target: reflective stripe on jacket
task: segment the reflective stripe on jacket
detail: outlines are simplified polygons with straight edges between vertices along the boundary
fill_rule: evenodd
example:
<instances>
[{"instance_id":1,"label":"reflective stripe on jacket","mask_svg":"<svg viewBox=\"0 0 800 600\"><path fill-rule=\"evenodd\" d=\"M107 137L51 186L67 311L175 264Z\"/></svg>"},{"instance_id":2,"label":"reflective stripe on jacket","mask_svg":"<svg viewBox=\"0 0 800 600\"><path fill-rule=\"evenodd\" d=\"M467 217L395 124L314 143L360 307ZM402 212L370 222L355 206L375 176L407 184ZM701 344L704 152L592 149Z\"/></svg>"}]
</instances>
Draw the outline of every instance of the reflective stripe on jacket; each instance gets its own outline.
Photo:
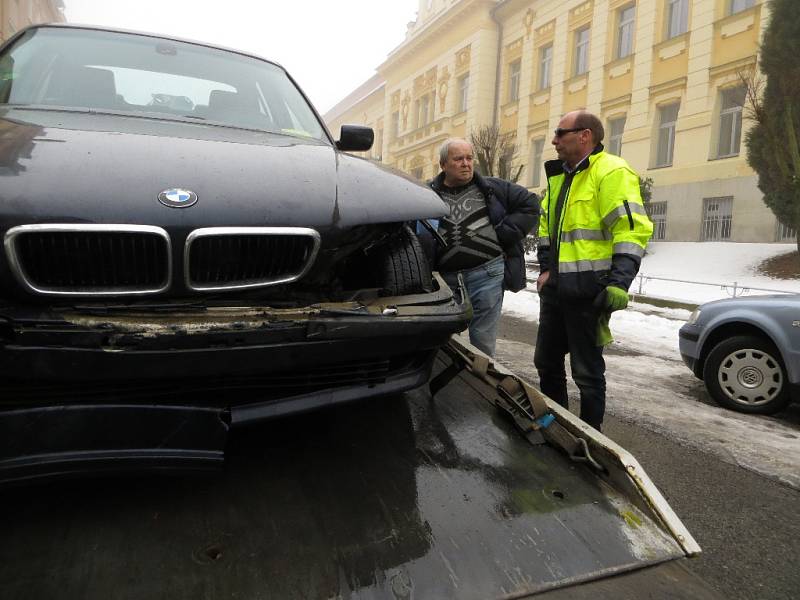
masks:
<instances>
[{"instance_id":1,"label":"reflective stripe on jacket","mask_svg":"<svg viewBox=\"0 0 800 600\"><path fill-rule=\"evenodd\" d=\"M623 158L603 152L603 147L600 143L592 154L578 165L575 172L570 175L565 172L561 160L549 161L545 164L548 181L547 192L542 200L539 227L538 255L541 271L556 270L551 275L552 285L558 286L558 296L572 298L593 298L608 284L627 290L636 275L647 243L652 234L653 226L647 215L640 195L639 178ZM565 185L569 185L559 215L557 208L560 194Z\"/></svg>"}]
</instances>

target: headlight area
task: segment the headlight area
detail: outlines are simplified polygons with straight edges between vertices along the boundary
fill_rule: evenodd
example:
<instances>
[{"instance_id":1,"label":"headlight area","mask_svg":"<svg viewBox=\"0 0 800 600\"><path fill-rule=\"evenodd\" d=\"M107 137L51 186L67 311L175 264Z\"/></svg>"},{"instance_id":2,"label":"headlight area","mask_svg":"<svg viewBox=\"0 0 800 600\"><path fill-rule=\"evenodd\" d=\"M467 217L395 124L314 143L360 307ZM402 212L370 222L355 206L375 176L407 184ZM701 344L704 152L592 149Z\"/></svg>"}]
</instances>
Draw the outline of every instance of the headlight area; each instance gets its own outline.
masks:
<instances>
[{"instance_id":1,"label":"headlight area","mask_svg":"<svg viewBox=\"0 0 800 600\"><path fill-rule=\"evenodd\" d=\"M701 308L699 307L693 311L689 318L687 322L687 324L691 325L696 323L698 320L701 314Z\"/></svg>"}]
</instances>

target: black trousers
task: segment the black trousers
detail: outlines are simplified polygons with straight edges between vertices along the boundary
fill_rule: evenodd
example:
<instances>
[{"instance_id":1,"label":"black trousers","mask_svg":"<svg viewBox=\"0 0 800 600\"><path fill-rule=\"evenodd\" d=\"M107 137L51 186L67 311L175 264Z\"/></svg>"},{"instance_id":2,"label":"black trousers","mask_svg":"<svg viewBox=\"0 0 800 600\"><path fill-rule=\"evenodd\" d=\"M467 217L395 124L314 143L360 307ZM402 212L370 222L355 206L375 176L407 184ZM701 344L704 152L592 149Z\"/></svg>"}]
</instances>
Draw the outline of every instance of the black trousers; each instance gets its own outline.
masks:
<instances>
[{"instance_id":1,"label":"black trousers","mask_svg":"<svg viewBox=\"0 0 800 600\"><path fill-rule=\"evenodd\" d=\"M596 344L596 334L600 310L592 306L592 300L566 301L557 297L557 291L549 286L544 286L540 293L540 315L534 362L539 375L542 392L563 406L568 408L568 399L565 366L565 356L569 352L573 379L579 389L581 401L580 418L599 430L601 426L605 410L606 383L605 378L605 362L602 355L603 347Z\"/></svg>"}]
</instances>

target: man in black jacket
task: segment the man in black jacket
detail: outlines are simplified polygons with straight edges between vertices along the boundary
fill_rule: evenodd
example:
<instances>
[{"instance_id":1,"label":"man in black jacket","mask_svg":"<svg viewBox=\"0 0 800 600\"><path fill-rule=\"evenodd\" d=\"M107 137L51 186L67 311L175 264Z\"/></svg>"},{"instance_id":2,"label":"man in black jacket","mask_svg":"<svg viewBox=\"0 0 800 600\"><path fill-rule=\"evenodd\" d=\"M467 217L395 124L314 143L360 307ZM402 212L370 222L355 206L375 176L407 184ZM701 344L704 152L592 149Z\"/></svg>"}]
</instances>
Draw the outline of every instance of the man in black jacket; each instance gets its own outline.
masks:
<instances>
[{"instance_id":1,"label":"man in black jacket","mask_svg":"<svg viewBox=\"0 0 800 600\"><path fill-rule=\"evenodd\" d=\"M473 171L474 152L470 143L462 139L452 138L444 142L440 149L440 164L442 172L428 184L449 205L450 213L439 221L438 230L446 243L445 247L438 247L429 240L422 240L427 249L434 248L432 264L452 288L457 288L458 273L462 274L474 312L469 329L471 343L490 356L494 354L497 328L501 312L504 290L515 292L525 288L526 282L523 241L537 223L539 211L538 198L523 187L498 178L481 176ZM430 235L423 231L422 236Z\"/></svg>"}]
</instances>

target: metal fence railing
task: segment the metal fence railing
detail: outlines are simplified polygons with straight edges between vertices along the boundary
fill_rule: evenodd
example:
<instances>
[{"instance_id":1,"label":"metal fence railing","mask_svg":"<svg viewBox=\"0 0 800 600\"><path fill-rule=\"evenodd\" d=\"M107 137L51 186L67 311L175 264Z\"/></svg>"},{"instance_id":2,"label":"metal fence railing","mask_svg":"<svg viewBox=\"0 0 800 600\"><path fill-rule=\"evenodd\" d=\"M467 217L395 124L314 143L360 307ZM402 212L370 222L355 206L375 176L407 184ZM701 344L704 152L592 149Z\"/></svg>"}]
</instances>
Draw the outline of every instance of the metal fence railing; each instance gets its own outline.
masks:
<instances>
[{"instance_id":1,"label":"metal fence railing","mask_svg":"<svg viewBox=\"0 0 800 600\"><path fill-rule=\"evenodd\" d=\"M634 283L631 287L633 292L634 285L639 295L644 295L646 282L652 280L716 287L725 291L732 297L737 297L749 294L752 291L756 291L772 293L791 294L796 292L789 292L791 291L741 285L737 282L729 283L722 283L702 282L660 277L647 275L639 272Z\"/></svg>"}]
</instances>

